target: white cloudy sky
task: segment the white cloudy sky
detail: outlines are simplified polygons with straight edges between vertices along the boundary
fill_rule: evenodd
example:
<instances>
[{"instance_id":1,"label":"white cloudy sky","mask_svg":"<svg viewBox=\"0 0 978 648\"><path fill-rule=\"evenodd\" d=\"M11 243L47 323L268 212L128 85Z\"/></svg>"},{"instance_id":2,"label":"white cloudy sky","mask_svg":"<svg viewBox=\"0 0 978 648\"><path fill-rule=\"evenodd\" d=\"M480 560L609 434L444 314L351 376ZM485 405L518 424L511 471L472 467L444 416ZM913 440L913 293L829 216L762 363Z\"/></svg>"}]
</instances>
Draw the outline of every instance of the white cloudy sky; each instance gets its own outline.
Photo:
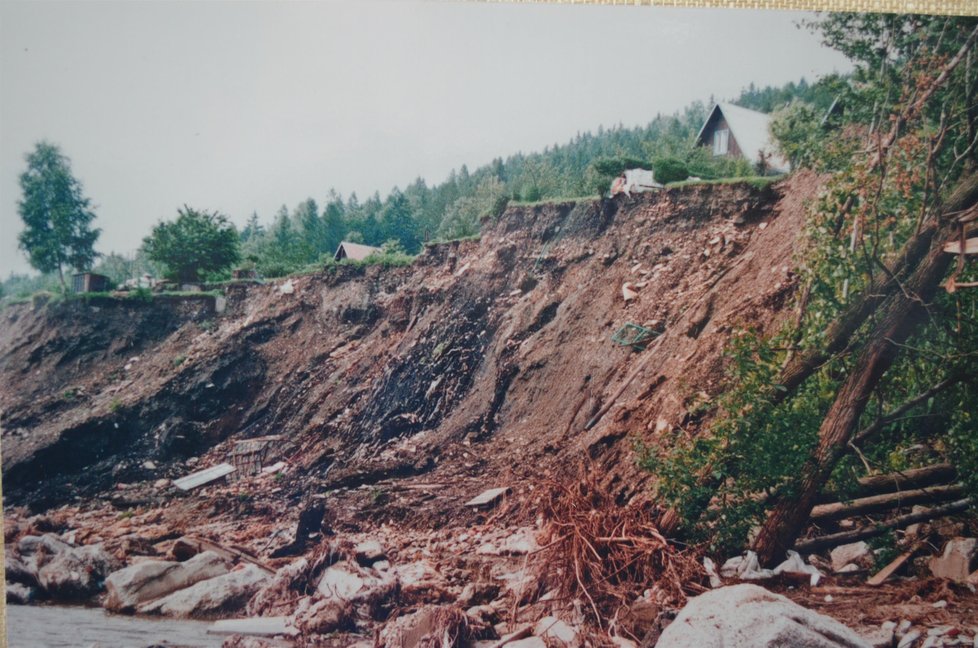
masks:
<instances>
[{"instance_id":1,"label":"white cloudy sky","mask_svg":"<svg viewBox=\"0 0 978 648\"><path fill-rule=\"evenodd\" d=\"M657 112L671 113L698 99L734 97L746 84L770 85L849 68L840 54L821 48L816 37L794 25L804 14L770 11L443 2L6 2L0 3L0 276L29 269L16 245L18 185L24 154L43 138L60 145L97 210L101 251L132 252L156 220L173 217L180 204L219 210L241 223L254 210L266 221L283 202L291 206L310 196L321 201L330 188L362 195L406 185L419 175L434 184L465 162L472 169L498 156L533 151L602 125L647 123Z\"/></svg>"}]
</instances>

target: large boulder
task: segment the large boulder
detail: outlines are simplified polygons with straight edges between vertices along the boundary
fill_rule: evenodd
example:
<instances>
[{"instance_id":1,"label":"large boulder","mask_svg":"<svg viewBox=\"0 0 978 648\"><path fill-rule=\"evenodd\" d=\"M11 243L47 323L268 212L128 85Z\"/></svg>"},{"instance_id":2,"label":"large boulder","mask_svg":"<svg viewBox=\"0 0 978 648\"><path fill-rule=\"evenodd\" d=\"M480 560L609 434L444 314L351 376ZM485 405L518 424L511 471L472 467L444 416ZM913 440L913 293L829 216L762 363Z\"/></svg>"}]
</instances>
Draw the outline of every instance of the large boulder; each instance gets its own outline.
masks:
<instances>
[{"instance_id":1,"label":"large boulder","mask_svg":"<svg viewBox=\"0 0 978 648\"><path fill-rule=\"evenodd\" d=\"M38 570L38 584L50 598L62 600L80 600L96 594L103 589L105 577L122 565L99 544L79 547L71 547L56 554Z\"/></svg>"},{"instance_id":2,"label":"large boulder","mask_svg":"<svg viewBox=\"0 0 978 648\"><path fill-rule=\"evenodd\" d=\"M796 648L870 648L869 644L847 627L835 620L804 608L784 597L752 584L740 584L714 590L691 599L672 623L665 629L656 648L686 648L693 646L700 648L777 648L785 646Z\"/></svg>"},{"instance_id":3,"label":"large boulder","mask_svg":"<svg viewBox=\"0 0 978 648\"><path fill-rule=\"evenodd\" d=\"M217 577L201 581L189 587L175 592L157 600L137 606L138 612L148 614L160 614L178 617L206 617L240 610L270 577L269 573L255 565L249 564L242 568Z\"/></svg>"},{"instance_id":4,"label":"large boulder","mask_svg":"<svg viewBox=\"0 0 978 648\"><path fill-rule=\"evenodd\" d=\"M185 562L161 561L146 561L133 564L123 569L113 572L106 580L107 597L105 603L106 608L113 611L128 611L136 608L139 604L159 598L202 581L228 573L228 569L223 559L215 553L209 551L198 554Z\"/></svg>"}]
</instances>

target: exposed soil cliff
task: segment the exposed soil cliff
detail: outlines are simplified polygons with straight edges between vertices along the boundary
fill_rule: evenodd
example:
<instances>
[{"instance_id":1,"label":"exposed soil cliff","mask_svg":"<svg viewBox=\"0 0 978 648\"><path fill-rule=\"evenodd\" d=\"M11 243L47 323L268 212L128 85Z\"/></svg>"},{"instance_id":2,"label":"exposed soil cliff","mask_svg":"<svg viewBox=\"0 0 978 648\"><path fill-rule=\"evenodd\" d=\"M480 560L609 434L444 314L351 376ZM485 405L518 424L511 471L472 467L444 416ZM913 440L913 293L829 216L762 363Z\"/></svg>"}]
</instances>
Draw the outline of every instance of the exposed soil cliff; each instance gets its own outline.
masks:
<instances>
[{"instance_id":1,"label":"exposed soil cliff","mask_svg":"<svg viewBox=\"0 0 978 648\"><path fill-rule=\"evenodd\" d=\"M295 291L285 294L281 283L233 287L225 313L216 316L182 305L120 301L80 302L8 310L0 340L6 501L38 509L112 491L115 486L177 475L186 457L226 451L230 440L273 434L284 437L273 453L299 467L304 495L312 484L324 490L431 472L425 479L452 483L445 503L488 482L523 484L587 457L599 461L625 497L641 492L642 475L633 469L632 442L666 427L689 424L689 403L718 391L724 376L723 347L735 327L774 327L795 285L791 256L802 225L802 205L816 190L816 178L800 175L787 184L761 190L745 185L701 186L597 203L550 204L509 209L497 222L488 223L481 240L432 246L411 268L351 267L290 280ZM645 352L613 344L610 336L627 321L662 331L662 340ZM612 404L610 400L637 366L637 376ZM638 298L623 301L622 284L634 285ZM607 405L612 406L588 432L585 424ZM410 519L421 512L411 507L395 517Z\"/></svg>"}]
</instances>

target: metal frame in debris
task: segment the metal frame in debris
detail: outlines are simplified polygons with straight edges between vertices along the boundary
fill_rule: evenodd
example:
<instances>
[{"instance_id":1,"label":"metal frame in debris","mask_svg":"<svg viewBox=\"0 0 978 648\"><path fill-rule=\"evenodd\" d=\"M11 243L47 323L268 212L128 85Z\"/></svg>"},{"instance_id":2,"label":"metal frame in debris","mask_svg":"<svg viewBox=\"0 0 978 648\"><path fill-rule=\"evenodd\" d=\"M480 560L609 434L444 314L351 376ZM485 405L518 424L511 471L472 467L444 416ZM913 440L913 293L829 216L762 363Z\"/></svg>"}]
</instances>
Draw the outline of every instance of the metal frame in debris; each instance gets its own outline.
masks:
<instances>
[{"instance_id":1,"label":"metal frame in debris","mask_svg":"<svg viewBox=\"0 0 978 648\"><path fill-rule=\"evenodd\" d=\"M613 334L611 338L612 342L621 346L629 346L638 351L644 350L649 341L661 334L657 331L629 322L627 322Z\"/></svg>"},{"instance_id":2,"label":"metal frame in debris","mask_svg":"<svg viewBox=\"0 0 978 648\"><path fill-rule=\"evenodd\" d=\"M280 435L269 435L271 436L258 437L236 441L229 455L230 460L237 470L235 478L239 479L249 476L257 475L261 471L262 465L266 458L271 442L281 439Z\"/></svg>"}]
</instances>

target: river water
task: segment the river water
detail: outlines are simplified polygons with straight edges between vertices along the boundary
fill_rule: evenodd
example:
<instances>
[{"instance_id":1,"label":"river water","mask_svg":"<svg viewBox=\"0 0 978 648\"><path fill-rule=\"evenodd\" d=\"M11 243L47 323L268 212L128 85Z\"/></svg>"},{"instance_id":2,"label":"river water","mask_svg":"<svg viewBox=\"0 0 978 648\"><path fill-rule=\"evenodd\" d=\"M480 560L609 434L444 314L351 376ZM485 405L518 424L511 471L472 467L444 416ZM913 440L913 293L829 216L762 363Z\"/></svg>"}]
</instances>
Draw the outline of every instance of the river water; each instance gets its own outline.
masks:
<instances>
[{"instance_id":1,"label":"river water","mask_svg":"<svg viewBox=\"0 0 978 648\"><path fill-rule=\"evenodd\" d=\"M102 648L146 648L150 646L177 646L189 648L220 648L223 637L205 634L211 624L207 622L166 619L161 620L108 614L101 608L7 605L7 635L9 648L88 648L95 646Z\"/></svg>"}]
</instances>

